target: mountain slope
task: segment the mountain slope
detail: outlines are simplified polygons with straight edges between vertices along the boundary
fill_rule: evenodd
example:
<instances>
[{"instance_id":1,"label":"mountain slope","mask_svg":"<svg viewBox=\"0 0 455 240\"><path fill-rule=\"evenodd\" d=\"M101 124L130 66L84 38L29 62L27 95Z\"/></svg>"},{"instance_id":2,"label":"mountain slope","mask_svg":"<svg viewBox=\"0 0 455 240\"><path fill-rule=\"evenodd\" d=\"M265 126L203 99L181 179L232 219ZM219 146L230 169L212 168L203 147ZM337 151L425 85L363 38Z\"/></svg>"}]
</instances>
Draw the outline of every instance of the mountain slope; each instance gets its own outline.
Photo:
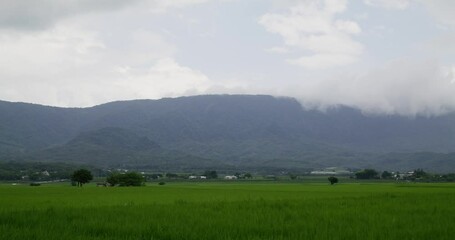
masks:
<instances>
[{"instance_id":1,"label":"mountain slope","mask_svg":"<svg viewBox=\"0 0 455 240\"><path fill-rule=\"evenodd\" d=\"M146 137L140 136L130 131L119 128L103 128L95 131L81 133L75 138L64 145L36 151L19 158L20 160L31 161L48 161L78 163L90 164L100 166L127 166L172 169L176 170L206 167L227 167L219 161L205 159L176 151L164 149L157 144Z\"/></svg>"},{"instance_id":2,"label":"mountain slope","mask_svg":"<svg viewBox=\"0 0 455 240\"><path fill-rule=\"evenodd\" d=\"M14 156L35 154L46 149L53 149L55 155L66 155L57 151L58 146L74 147L90 142L90 146L96 145L96 136L91 135L94 139L83 138L83 133L104 129L108 132L112 129L119 128L154 141L165 149L170 149L206 159L220 160L225 163L240 166L313 167L336 166L356 167L373 166L380 167L389 152L408 154L416 152L433 152L437 154L447 154L455 151L455 113L437 117L416 117L363 115L359 110L341 106L322 112L314 110L306 110L294 99L257 95L212 95L155 100L141 100L114 102L88 108L59 108L21 103L0 102L0 159L8 159ZM399 166L404 168L413 166L403 154L388 161L387 167ZM431 168L438 161L420 161L427 167ZM120 146L127 146L131 141L128 136L120 136L126 140ZM455 160L448 163L449 168L455 169ZM140 140L131 146L140 147ZM139 148L130 150L140 152ZM115 156L103 156L107 159Z\"/></svg>"}]
</instances>

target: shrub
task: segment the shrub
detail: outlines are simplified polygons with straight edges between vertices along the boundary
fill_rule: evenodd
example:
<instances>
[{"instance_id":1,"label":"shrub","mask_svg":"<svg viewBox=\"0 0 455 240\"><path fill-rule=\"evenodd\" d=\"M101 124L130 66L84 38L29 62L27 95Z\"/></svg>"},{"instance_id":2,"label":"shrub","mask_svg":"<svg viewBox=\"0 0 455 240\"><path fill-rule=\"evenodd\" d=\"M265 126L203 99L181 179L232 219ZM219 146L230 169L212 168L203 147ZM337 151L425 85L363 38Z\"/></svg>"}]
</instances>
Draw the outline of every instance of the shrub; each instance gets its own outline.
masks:
<instances>
[{"instance_id":1,"label":"shrub","mask_svg":"<svg viewBox=\"0 0 455 240\"><path fill-rule=\"evenodd\" d=\"M334 183L338 183L338 178L334 177L335 176L332 176L328 177L328 179L331 185L336 184Z\"/></svg>"}]
</instances>

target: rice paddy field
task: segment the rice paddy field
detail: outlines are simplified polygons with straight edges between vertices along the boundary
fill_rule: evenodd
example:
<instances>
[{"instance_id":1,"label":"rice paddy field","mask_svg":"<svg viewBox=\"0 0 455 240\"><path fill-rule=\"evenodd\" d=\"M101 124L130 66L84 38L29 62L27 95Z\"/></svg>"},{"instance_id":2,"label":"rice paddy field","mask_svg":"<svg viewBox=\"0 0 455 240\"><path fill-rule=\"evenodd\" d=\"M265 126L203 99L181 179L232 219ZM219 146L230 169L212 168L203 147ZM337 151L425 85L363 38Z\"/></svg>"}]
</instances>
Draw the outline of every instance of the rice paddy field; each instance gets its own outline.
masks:
<instances>
[{"instance_id":1,"label":"rice paddy field","mask_svg":"<svg viewBox=\"0 0 455 240\"><path fill-rule=\"evenodd\" d=\"M219 182L205 183L173 182L161 186L154 183L144 187L97 187L91 183L82 188L72 187L65 183L44 185L37 187L25 185L0 184L0 239L40 239L183 239L341 239L455 239L455 184L403 183L343 183L332 186L326 183L291 183L269 182L262 183L248 182Z\"/></svg>"}]
</instances>

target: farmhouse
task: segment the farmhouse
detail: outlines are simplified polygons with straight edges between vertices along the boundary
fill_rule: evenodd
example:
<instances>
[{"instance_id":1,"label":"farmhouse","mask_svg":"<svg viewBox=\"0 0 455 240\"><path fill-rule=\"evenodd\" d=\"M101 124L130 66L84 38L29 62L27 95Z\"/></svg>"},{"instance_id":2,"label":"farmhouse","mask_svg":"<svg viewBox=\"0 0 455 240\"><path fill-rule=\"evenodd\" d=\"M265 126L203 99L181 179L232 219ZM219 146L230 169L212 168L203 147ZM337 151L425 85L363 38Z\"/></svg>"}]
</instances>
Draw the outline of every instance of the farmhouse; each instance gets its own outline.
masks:
<instances>
[{"instance_id":1,"label":"farmhouse","mask_svg":"<svg viewBox=\"0 0 455 240\"><path fill-rule=\"evenodd\" d=\"M396 180L405 180L414 175L414 171L408 171L410 172L402 173L394 173L394 176Z\"/></svg>"},{"instance_id":2,"label":"farmhouse","mask_svg":"<svg viewBox=\"0 0 455 240\"><path fill-rule=\"evenodd\" d=\"M232 176L234 175L231 176L227 175L229 176L225 176L224 179L229 180L233 180L237 179L237 176Z\"/></svg>"},{"instance_id":3,"label":"farmhouse","mask_svg":"<svg viewBox=\"0 0 455 240\"><path fill-rule=\"evenodd\" d=\"M312 171L309 173L312 175L348 175L353 173L348 170L343 168L335 167L330 167L322 170L318 170Z\"/></svg>"},{"instance_id":4,"label":"farmhouse","mask_svg":"<svg viewBox=\"0 0 455 240\"><path fill-rule=\"evenodd\" d=\"M196 179L205 179L208 177L204 176L200 176L192 175L187 178L191 180Z\"/></svg>"}]
</instances>

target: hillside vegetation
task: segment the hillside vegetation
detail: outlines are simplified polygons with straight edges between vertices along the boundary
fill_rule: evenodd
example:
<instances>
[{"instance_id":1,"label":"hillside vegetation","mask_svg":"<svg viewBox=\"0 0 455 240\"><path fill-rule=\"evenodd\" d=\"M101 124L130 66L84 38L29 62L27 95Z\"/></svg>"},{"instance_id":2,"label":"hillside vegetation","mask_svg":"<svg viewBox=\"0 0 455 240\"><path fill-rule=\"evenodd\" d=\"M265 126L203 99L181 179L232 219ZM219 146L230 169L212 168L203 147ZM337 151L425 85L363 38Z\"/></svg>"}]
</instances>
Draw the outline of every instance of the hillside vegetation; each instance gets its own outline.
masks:
<instances>
[{"instance_id":1,"label":"hillside vegetation","mask_svg":"<svg viewBox=\"0 0 455 240\"><path fill-rule=\"evenodd\" d=\"M403 170L423 168L433 171L455 171L455 162L451 153L455 151L455 113L437 117L413 117L374 115L366 115L358 110L342 106L323 112L305 109L294 99L257 95L212 95L155 100L140 100L109 103L89 108L60 108L22 103L0 102L0 161L52 161L89 162L100 165L125 164L149 164L155 166L199 165L200 167L219 166L289 168L319 168L331 166L358 168L369 167Z\"/></svg>"}]
</instances>

